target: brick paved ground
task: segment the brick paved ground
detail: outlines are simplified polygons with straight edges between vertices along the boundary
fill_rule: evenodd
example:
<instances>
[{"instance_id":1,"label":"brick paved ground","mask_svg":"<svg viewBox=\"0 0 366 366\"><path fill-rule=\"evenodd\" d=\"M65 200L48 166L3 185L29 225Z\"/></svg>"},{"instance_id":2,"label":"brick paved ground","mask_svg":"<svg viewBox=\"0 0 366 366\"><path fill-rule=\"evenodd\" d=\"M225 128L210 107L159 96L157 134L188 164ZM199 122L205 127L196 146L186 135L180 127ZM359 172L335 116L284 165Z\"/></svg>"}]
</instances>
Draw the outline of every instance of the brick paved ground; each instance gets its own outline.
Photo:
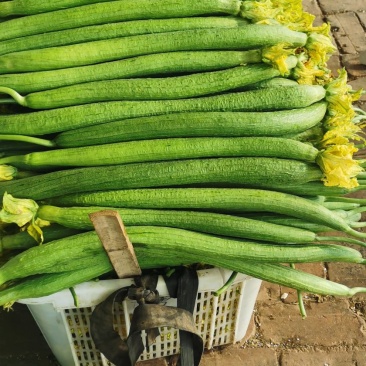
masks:
<instances>
[{"instance_id":1,"label":"brick paved ground","mask_svg":"<svg viewBox=\"0 0 366 366\"><path fill-rule=\"evenodd\" d=\"M295 292L290 289L264 282L258 297L252 321L246 337L241 343L206 352L202 361L201 366L292 366L296 365L309 366L366 366L366 295L358 295L351 299L335 299L331 297L320 297L308 296L304 298L308 317L304 320L300 317ZM317 16L318 22L327 21L331 23L334 41L339 51L329 60L329 66L335 74L339 68L345 67L348 73L351 85L356 89L361 87L366 88L366 66L360 63L360 56L366 49L365 31L366 27L366 0L304 0L304 5L309 12ZM51 354L37 327L24 307L17 305L15 313L5 314L0 311L0 322L14 324L14 333L0 336L0 364L8 366L47 366L55 364ZM303 266L306 271L352 286L366 286L366 269L360 265L334 264L319 263ZM174 359L143 362L142 366L165 366L175 364ZM358 104L366 111L366 94ZM285 299L281 300L281 295L288 295ZM14 359L9 358L12 354Z\"/></svg>"}]
</instances>

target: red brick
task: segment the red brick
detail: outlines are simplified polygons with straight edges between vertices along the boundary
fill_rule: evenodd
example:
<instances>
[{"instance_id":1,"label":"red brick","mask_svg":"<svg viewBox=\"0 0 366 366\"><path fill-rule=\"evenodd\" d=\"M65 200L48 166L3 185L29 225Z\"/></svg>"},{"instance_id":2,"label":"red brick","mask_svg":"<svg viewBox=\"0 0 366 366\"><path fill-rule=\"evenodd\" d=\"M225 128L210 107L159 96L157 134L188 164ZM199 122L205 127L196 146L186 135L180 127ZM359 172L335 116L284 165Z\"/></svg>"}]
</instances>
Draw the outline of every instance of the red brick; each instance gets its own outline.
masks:
<instances>
[{"instance_id":1,"label":"red brick","mask_svg":"<svg viewBox=\"0 0 366 366\"><path fill-rule=\"evenodd\" d=\"M136 366L168 366L167 359L165 358L159 358L157 359L149 360L138 362L137 361Z\"/></svg>"},{"instance_id":2,"label":"red brick","mask_svg":"<svg viewBox=\"0 0 366 366\"><path fill-rule=\"evenodd\" d=\"M249 339L255 336L256 330L255 318L255 314L252 315L254 316L252 316L249 324L245 335L243 339L240 342L241 345Z\"/></svg>"},{"instance_id":3,"label":"red brick","mask_svg":"<svg viewBox=\"0 0 366 366\"><path fill-rule=\"evenodd\" d=\"M316 16L322 17L322 11L319 6L316 0L303 0L303 7L304 11L305 11Z\"/></svg>"},{"instance_id":4,"label":"red brick","mask_svg":"<svg viewBox=\"0 0 366 366\"><path fill-rule=\"evenodd\" d=\"M366 287L366 268L364 265L345 263L328 263L328 274L331 281L337 282L345 285L349 287ZM357 299L361 298L366 299L366 294L362 293L355 294L353 298Z\"/></svg>"},{"instance_id":5,"label":"red brick","mask_svg":"<svg viewBox=\"0 0 366 366\"><path fill-rule=\"evenodd\" d=\"M366 9L362 12L357 12L357 16L358 16L363 27L366 27Z\"/></svg>"},{"instance_id":6,"label":"red brick","mask_svg":"<svg viewBox=\"0 0 366 366\"><path fill-rule=\"evenodd\" d=\"M350 35L351 37L355 34L364 34L364 31L362 26L358 18L354 12L349 12L348 10L348 12L336 14L332 16L327 17L327 19L331 21L331 25L335 18L337 21L337 26L340 27L339 33L342 33Z\"/></svg>"},{"instance_id":7,"label":"red brick","mask_svg":"<svg viewBox=\"0 0 366 366\"><path fill-rule=\"evenodd\" d=\"M220 352L220 351L205 353L199 366L238 366L242 365L249 366L279 366L277 359L276 350L267 348L240 348L236 346L231 346L226 348Z\"/></svg>"},{"instance_id":8,"label":"red brick","mask_svg":"<svg viewBox=\"0 0 366 366\"><path fill-rule=\"evenodd\" d=\"M264 281L263 281L259 292L257 298L257 303L265 301L265 302L269 302L273 300L273 299L277 300L279 299L281 294L279 285L274 284Z\"/></svg>"},{"instance_id":9,"label":"red brick","mask_svg":"<svg viewBox=\"0 0 366 366\"><path fill-rule=\"evenodd\" d=\"M258 308L258 316L260 324L260 330L264 338L269 341L279 345L315 345L320 344L324 346L334 346L345 342L350 345L366 345L366 338L362 331L359 320L355 314L349 309L347 300L339 299L335 301L327 301L320 303L312 302L308 302L306 307L307 319L302 319L299 313L298 305L290 305L281 303L277 303L271 306L267 306L263 305Z\"/></svg>"},{"instance_id":10,"label":"red brick","mask_svg":"<svg viewBox=\"0 0 366 366\"><path fill-rule=\"evenodd\" d=\"M330 22L333 35L335 39L339 46L341 53L345 53L354 54L360 51L366 47L366 40L365 33L361 24L358 18L355 13L351 12L343 13L332 15L327 16L327 21Z\"/></svg>"},{"instance_id":11,"label":"red brick","mask_svg":"<svg viewBox=\"0 0 366 366\"><path fill-rule=\"evenodd\" d=\"M353 358L354 364L358 366L366 366L366 351L365 349L363 350L358 350L354 351Z\"/></svg>"},{"instance_id":12,"label":"red brick","mask_svg":"<svg viewBox=\"0 0 366 366\"><path fill-rule=\"evenodd\" d=\"M320 6L323 11L324 12L330 14L328 13L333 13L349 11L353 11L355 12L365 10L365 5L364 0L318 0Z\"/></svg>"},{"instance_id":13,"label":"red brick","mask_svg":"<svg viewBox=\"0 0 366 366\"><path fill-rule=\"evenodd\" d=\"M352 55L348 54L342 56L342 62L347 71L348 75L353 78L358 78L365 77L366 75L366 65L364 65L360 64L359 55L357 54ZM362 85L365 87L365 84Z\"/></svg>"},{"instance_id":14,"label":"red brick","mask_svg":"<svg viewBox=\"0 0 366 366\"><path fill-rule=\"evenodd\" d=\"M281 358L281 366L305 365L306 366L323 366L330 365L338 366L354 365L353 360L353 353L345 351L330 350L326 351L316 350L302 351L290 350L288 351L284 351Z\"/></svg>"},{"instance_id":15,"label":"red brick","mask_svg":"<svg viewBox=\"0 0 366 366\"><path fill-rule=\"evenodd\" d=\"M326 271L323 263L319 262L314 262L316 263L302 263L296 264L296 269L319 276L320 277L325 277L325 273Z\"/></svg>"}]
</instances>

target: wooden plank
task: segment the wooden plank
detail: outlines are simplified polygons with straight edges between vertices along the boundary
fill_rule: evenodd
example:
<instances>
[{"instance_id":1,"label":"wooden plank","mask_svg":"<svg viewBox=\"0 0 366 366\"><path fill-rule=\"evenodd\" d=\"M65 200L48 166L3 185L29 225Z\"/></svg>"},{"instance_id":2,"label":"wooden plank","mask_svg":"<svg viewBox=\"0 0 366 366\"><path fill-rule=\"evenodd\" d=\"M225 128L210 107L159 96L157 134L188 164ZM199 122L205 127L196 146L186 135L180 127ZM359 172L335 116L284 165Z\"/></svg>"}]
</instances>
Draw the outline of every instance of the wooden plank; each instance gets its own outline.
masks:
<instances>
[{"instance_id":1,"label":"wooden plank","mask_svg":"<svg viewBox=\"0 0 366 366\"><path fill-rule=\"evenodd\" d=\"M95 230L101 241L103 246L107 253L118 277L123 278L131 277L141 275L141 270L138 263L133 246L129 239L121 218L118 212L113 210L103 210L90 214L89 216L94 226Z\"/></svg>"}]
</instances>

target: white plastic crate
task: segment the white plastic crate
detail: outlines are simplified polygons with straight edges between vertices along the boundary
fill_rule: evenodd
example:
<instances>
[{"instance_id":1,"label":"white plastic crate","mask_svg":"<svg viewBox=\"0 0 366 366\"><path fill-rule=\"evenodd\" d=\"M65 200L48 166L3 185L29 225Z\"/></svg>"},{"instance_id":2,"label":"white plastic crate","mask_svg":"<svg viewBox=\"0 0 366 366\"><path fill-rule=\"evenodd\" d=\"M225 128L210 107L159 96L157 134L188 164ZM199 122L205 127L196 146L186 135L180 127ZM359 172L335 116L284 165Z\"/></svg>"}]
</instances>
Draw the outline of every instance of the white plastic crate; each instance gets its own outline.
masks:
<instances>
[{"instance_id":1,"label":"white plastic crate","mask_svg":"<svg viewBox=\"0 0 366 366\"><path fill-rule=\"evenodd\" d=\"M89 320L94 307L117 289L133 284L133 278L87 282L74 287L79 301L79 307L75 307L73 299L68 289L46 297L30 299L19 301L27 305L51 349L61 366L104 366L111 365L96 348L89 332ZM206 350L218 346L238 342L245 336L253 311L261 281L244 275L238 275L230 288L219 297L215 297L212 293L226 283L232 271L214 268L198 271L199 284L194 317L198 331L203 339ZM179 353L179 333L176 329L161 328L161 334L150 348L141 355L140 360L144 360L168 356ZM126 338L128 334L133 310L138 304L134 301L127 299L121 304L115 304L115 326L122 338ZM164 280L159 278L157 289L162 299L161 303L172 306L176 306L176 299L170 298Z\"/></svg>"}]
</instances>

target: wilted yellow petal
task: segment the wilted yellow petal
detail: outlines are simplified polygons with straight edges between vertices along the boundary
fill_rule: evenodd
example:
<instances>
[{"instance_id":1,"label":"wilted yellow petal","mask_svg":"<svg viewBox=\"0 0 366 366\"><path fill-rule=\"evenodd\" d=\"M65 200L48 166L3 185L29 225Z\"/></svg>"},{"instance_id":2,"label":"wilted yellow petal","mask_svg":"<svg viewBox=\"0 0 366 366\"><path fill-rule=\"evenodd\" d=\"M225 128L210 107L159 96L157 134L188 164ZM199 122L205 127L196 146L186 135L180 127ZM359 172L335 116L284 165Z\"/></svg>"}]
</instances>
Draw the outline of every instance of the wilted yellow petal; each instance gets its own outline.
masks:
<instances>
[{"instance_id":1,"label":"wilted yellow petal","mask_svg":"<svg viewBox=\"0 0 366 366\"><path fill-rule=\"evenodd\" d=\"M299 84L314 85L319 84L323 85L327 77L328 70L318 68L311 60L307 60L309 61L299 62L293 73L294 77Z\"/></svg>"},{"instance_id":2,"label":"wilted yellow petal","mask_svg":"<svg viewBox=\"0 0 366 366\"><path fill-rule=\"evenodd\" d=\"M353 102L358 101L363 94L365 94L365 90L361 88L359 90L355 91L350 91L352 99Z\"/></svg>"},{"instance_id":3,"label":"wilted yellow petal","mask_svg":"<svg viewBox=\"0 0 366 366\"><path fill-rule=\"evenodd\" d=\"M343 69L338 70L338 77L329 82L327 86L327 91L329 95L334 94L338 95L339 94L344 94L349 92L352 88L347 84L348 80L348 76L346 71L343 67Z\"/></svg>"},{"instance_id":4,"label":"wilted yellow petal","mask_svg":"<svg viewBox=\"0 0 366 366\"><path fill-rule=\"evenodd\" d=\"M14 310L13 307L13 306L15 302L16 301L12 301L5 303L3 306L3 310L8 311L8 312Z\"/></svg>"},{"instance_id":5,"label":"wilted yellow petal","mask_svg":"<svg viewBox=\"0 0 366 366\"><path fill-rule=\"evenodd\" d=\"M325 65L329 58L334 52L336 49L331 40L328 36L314 32L312 32L308 35L308 39L305 47L307 49L309 56L315 64L320 65Z\"/></svg>"},{"instance_id":6,"label":"wilted yellow petal","mask_svg":"<svg viewBox=\"0 0 366 366\"><path fill-rule=\"evenodd\" d=\"M326 133L325 133L319 145L320 145L321 148L324 148L330 145L341 145L349 143L349 139L335 132L330 134L329 131Z\"/></svg>"},{"instance_id":7,"label":"wilted yellow petal","mask_svg":"<svg viewBox=\"0 0 366 366\"><path fill-rule=\"evenodd\" d=\"M45 227L47 227L51 225L51 222L49 221L38 218L35 220L35 224L37 224L40 228Z\"/></svg>"},{"instance_id":8,"label":"wilted yellow petal","mask_svg":"<svg viewBox=\"0 0 366 366\"><path fill-rule=\"evenodd\" d=\"M358 150L353 144L346 144L344 145L336 145L330 146L320 152L317 159L317 162L324 174L324 178L322 179L325 185L330 186L337 186L347 188L353 188L358 186L357 175L364 170L359 164L359 162L353 159L353 154Z\"/></svg>"},{"instance_id":9,"label":"wilted yellow petal","mask_svg":"<svg viewBox=\"0 0 366 366\"><path fill-rule=\"evenodd\" d=\"M353 118L352 118L351 114L347 115L340 113L335 113L335 111L333 111L333 113L326 116L323 122L323 126L327 129L331 129L346 124L351 123Z\"/></svg>"},{"instance_id":10,"label":"wilted yellow petal","mask_svg":"<svg viewBox=\"0 0 366 366\"><path fill-rule=\"evenodd\" d=\"M340 124L332 128L325 132L321 143L323 147L330 145L341 145L345 144L350 140L363 140L363 138L359 135L362 131L359 126L352 123L346 123L344 124Z\"/></svg>"},{"instance_id":11,"label":"wilted yellow petal","mask_svg":"<svg viewBox=\"0 0 366 366\"><path fill-rule=\"evenodd\" d=\"M292 12L292 16L287 16L285 21L285 19L284 18L284 22L287 20L287 22L282 24L288 25L287 26L291 29L296 31L307 32L313 30L313 29L312 25L315 19L315 16L311 14L303 12L301 12L298 10ZM288 14L286 11L285 12Z\"/></svg>"},{"instance_id":12,"label":"wilted yellow petal","mask_svg":"<svg viewBox=\"0 0 366 366\"><path fill-rule=\"evenodd\" d=\"M296 60L294 64L290 66L296 66L297 60L294 55L295 53L295 49L290 47L285 43L282 43L269 47L264 48L262 52L263 62L269 62L280 71L281 75L283 76L289 73L289 62L289 56L292 56Z\"/></svg>"},{"instance_id":13,"label":"wilted yellow petal","mask_svg":"<svg viewBox=\"0 0 366 366\"><path fill-rule=\"evenodd\" d=\"M338 94L335 94L331 95L326 95L326 100L329 104L329 105L328 109L333 113L340 113L346 115L352 114L353 113L352 104L353 103L352 96L349 94L343 94L336 95Z\"/></svg>"},{"instance_id":14,"label":"wilted yellow petal","mask_svg":"<svg viewBox=\"0 0 366 366\"><path fill-rule=\"evenodd\" d=\"M348 84L347 73L345 69L340 69L338 77L332 80L325 86L326 92L326 101L329 103L328 108L328 115L342 114L346 116L351 120L355 117L355 112L352 105L355 99L359 96L361 92L353 92L352 87Z\"/></svg>"},{"instance_id":15,"label":"wilted yellow petal","mask_svg":"<svg viewBox=\"0 0 366 366\"><path fill-rule=\"evenodd\" d=\"M283 10L278 7L274 7L271 0L260 0L254 1L252 0L242 1L241 10L241 16L242 18L251 20L254 23L269 19L276 19L277 14Z\"/></svg>"},{"instance_id":16,"label":"wilted yellow petal","mask_svg":"<svg viewBox=\"0 0 366 366\"><path fill-rule=\"evenodd\" d=\"M311 14L304 12L301 0L272 0L274 8L280 8L283 10L276 15L276 20L285 25L289 28L293 30L301 31L305 31L311 28L313 22L315 18L315 16Z\"/></svg>"},{"instance_id":17,"label":"wilted yellow petal","mask_svg":"<svg viewBox=\"0 0 366 366\"><path fill-rule=\"evenodd\" d=\"M39 206L34 200L28 199L18 199L7 193L5 193L3 197L3 206L0 212L0 221L7 223L15 223L20 227L25 225L30 222L33 222Z\"/></svg>"},{"instance_id":18,"label":"wilted yellow petal","mask_svg":"<svg viewBox=\"0 0 366 366\"><path fill-rule=\"evenodd\" d=\"M11 180L16 176L18 171L15 167L7 165L0 165L0 181L4 181Z\"/></svg>"},{"instance_id":19,"label":"wilted yellow petal","mask_svg":"<svg viewBox=\"0 0 366 366\"><path fill-rule=\"evenodd\" d=\"M331 31L331 27L330 23L323 23L319 26L312 26L311 29L312 32L315 32L319 34L323 34L325 36L330 37Z\"/></svg>"},{"instance_id":20,"label":"wilted yellow petal","mask_svg":"<svg viewBox=\"0 0 366 366\"><path fill-rule=\"evenodd\" d=\"M34 222L35 223L32 223L27 226L27 230L28 234L34 238L38 244L42 244L44 241L44 236L42 231L40 227Z\"/></svg>"}]
</instances>

